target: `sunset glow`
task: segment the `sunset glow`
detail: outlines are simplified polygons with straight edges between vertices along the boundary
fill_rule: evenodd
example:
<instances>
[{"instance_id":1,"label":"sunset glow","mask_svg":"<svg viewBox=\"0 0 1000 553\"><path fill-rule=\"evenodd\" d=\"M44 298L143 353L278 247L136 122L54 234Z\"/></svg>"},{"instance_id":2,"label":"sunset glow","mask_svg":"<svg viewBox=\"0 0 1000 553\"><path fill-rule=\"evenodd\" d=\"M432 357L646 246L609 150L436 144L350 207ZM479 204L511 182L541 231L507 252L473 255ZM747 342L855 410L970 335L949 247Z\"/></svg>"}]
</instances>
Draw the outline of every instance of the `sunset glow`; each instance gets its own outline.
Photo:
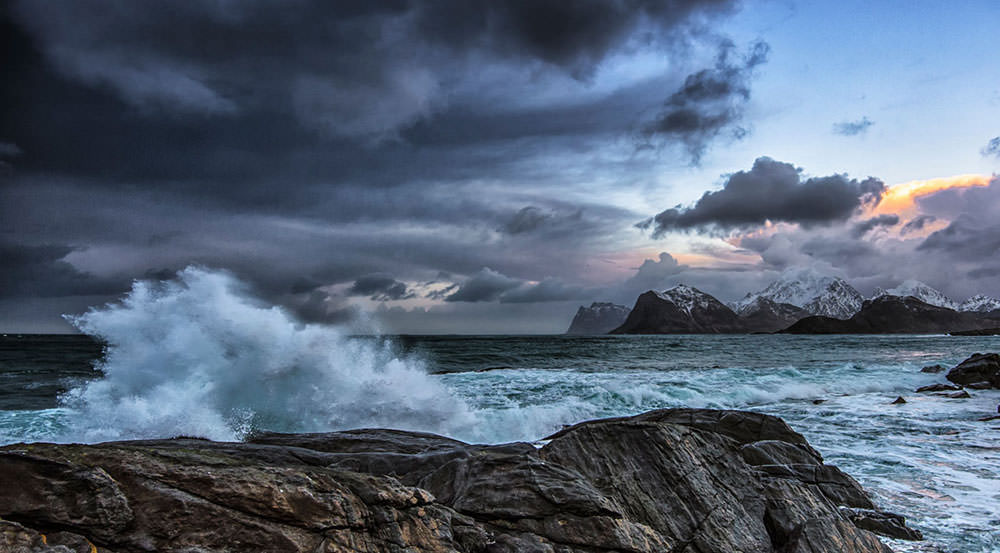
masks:
<instances>
[{"instance_id":1,"label":"sunset glow","mask_svg":"<svg viewBox=\"0 0 1000 553\"><path fill-rule=\"evenodd\" d=\"M914 214L916 210L915 199L948 189L959 188L984 187L989 185L993 177L985 175L969 174L954 176L924 180L917 180L894 185L889 187L878 206L874 210L875 214L893 213L906 216Z\"/></svg>"}]
</instances>

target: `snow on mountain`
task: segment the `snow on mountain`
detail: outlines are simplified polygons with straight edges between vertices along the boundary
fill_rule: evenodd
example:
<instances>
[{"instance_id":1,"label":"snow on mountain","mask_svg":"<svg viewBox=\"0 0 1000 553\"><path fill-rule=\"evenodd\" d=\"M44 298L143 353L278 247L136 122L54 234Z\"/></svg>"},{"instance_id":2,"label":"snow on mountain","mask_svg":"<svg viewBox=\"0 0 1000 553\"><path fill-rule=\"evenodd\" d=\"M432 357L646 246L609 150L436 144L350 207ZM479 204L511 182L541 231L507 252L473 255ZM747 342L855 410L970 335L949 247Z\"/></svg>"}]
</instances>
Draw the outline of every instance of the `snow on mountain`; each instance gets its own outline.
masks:
<instances>
[{"instance_id":1,"label":"snow on mountain","mask_svg":"<svg viewBox=\"0 0 1000 553\"><path fill-rule=\"evenodd\" d=\"M897 286L887 290L877 289L873 295L873 299L884 295L890 295L903 297L912 296L928 304L955 310L959 310L959 306L952 300L936 289L922 282L914 280L906 280Z\"/></svg>"},{"instance_id":2,"label":"snow on mountain","mask_svg":"<svg viewBox=\"0 0 1000 553\"><path fill-rule=\"evenodd\" d=\"M692 334L715 333L744 333L749 330L742 320L729 308L712 296L687 285L679 285L668 290L660 291L650 290L641 294L637 299L635 305L623 324L610 333L614 334Z\"/></svg>"},{"instance_id":3,"label":"snow on mountain","mask_svg":"<svg viewBox=\"0 0 1000 553\"><path fill-rule=\"evenodd\" d=\"M844 280L837 277L826 276L810 269L792 269L784 272L779 278L764 289L755 293L749 293L742 299L730 305L737 313L746 312L760 297L779 303L785 303L800 307L812 314L844 319L849 318L859 310L865 298Z\"/></svg>"},{"instance_id":4,"label":"snow on mountain","mask_svg":"<svg viewBox=\"0 0 1000 553\"><path fill-rule=\"evenodd\" d=\"M711 305L720 302L712 296L692 287L682 284L680 284L670 289L662 291L654 291L655 294L662 299L672 302L684 311L690 315L695 308L706 309Z\"/></svg>"},{"instance_id":5,"label":"snow on mountain","mask_svg":"<svg viewBox=\"0 0 1000 553\"><path fill-rule=\"evenodd\" d=\"M978 294L971 297L958 306L958 311L975 312L989 312L995 310L1000 309L1000 300L982 294Z\"/></svg>"}]
</instances>

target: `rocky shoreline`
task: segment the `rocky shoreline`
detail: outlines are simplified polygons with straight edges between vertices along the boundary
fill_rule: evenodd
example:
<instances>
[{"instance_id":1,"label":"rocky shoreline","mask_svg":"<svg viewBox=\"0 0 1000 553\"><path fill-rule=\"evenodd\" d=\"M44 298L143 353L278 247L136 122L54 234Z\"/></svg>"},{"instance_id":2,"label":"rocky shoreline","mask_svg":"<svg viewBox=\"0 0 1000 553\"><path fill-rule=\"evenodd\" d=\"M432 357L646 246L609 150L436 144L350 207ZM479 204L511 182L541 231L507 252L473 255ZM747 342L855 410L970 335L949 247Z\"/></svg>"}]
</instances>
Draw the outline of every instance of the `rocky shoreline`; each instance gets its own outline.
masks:
<instances>
[{"instance_id":1,"label":"rocky shoreline","mask_svg":"<svg viewBox=\"0 0 1000 553\"><path fill-rule=\"evenodd\" d=\"M584 422L565 429L536 444L471 445L435 435L391 430L361 430L320 434L262 434L244 443L220 443L190 438L82 445L14 444L0 449L0 550L18 552L285 552L668 552L853 553L891 551L875 534L919 540L900 515L880 512L856 480L824 461L802 436L777 417L751 412L668 408L630 417Z\"/></svg>"}]
</instances>

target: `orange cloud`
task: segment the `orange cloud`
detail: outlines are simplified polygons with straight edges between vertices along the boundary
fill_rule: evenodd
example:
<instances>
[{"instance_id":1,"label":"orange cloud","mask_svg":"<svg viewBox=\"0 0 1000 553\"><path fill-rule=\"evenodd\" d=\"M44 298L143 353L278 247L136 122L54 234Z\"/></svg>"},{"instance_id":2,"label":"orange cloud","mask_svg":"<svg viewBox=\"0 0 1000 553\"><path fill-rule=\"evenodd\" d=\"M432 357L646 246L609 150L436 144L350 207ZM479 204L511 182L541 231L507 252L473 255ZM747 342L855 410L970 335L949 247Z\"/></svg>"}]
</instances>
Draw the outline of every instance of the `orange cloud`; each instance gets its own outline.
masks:
<instances>
[{"instance_id":1,"label":"orange cloud","mask_svg":"<svg viewBox=\"0 0 1000 553\"><path fill-rule=\"evenodd\" d=\"M967 174L955 176L925 180L918 180L894 185L889 187L883 196L881 201L874 210L874 214L894 213L903 216L913 216L916 212L915 199L944 190L958 188L983 187L988 186L993 177L984 175Z\"/></svg>"}]
</instances>

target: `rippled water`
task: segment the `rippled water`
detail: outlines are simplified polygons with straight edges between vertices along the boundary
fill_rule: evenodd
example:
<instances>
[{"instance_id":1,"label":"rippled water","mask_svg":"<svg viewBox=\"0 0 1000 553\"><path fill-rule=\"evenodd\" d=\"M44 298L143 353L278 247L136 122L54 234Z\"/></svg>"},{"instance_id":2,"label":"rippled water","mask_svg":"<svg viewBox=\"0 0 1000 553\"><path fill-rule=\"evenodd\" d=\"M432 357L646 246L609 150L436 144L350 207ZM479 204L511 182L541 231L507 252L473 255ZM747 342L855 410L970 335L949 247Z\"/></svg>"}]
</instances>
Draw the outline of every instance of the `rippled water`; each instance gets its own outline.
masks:
<instances>
[{"instance_id":1,"label":"rippled water","mask_svg":"<svg viewBox=\"0 0 1000 553\"><path fill-rule=\"evenodd\" d=\"M340 387L350 371L365 373L360 385L373 406L338 396L337 389L315 392L327 406L321 415L333 418L338 409L352 412L335 420L275 411L252 422L256 426L292 430L317 430L371 424L438 431L471 441L536 440L566 424L589 418L630 414L661 407L687 406L749 409L782 416L828 459L862 481L883 508L904 514L929 540L920 544L892 543L899 551L1000 552L1000 421L982 422L976 419L997 413L1000 391L973 391L971 400L912 393L916 387L945 380L943 374L922 373L919 368L932 364L953 365L977 351L1000 351L1000 338L925 336L753 336L461 337L340 338L316 342L290 340L302 347L331 348L324 357L278 349L286 355L299 355L310 368L275 373L285 384L267 389L297 394L321 373L324 360L339 353L352 361L332 370L337 378L323 377L327 387ZM56 405L56 391L80 387L99 374L84 366L100 349L79 339L41 343L1 341L0 441L85 439L95 429L78 425L84 403ZM203 371L177 371L169 365L170 351L148 356L164 377L153 383L161 389L180 379L180 391L207 386L227 395L225 408L238 407L241 396L212 381L237 367L207 363ZM173 418L138 426L121 437L170 434L169 424L180 424L176 433L191 431ZM117 376L103 379L115 383L122 379L134 390L137 385L125 366L104 365ZM406 410L377 404L380 392L395 402L408 401ZM391 380L402 373L410 381L403 388ZM251 373L244 385L253 386L262 373ZM243 343L227 332L227 347ZM908 400L902 405L890 404L900 394ZM101 428L90 437L104 438L108 429ZM248 407L268 411L259 400ZM309 401L298 401L302 410L310 410ZM157 338L142 347L157 349Z\"/></svg>"}]
</instances>

